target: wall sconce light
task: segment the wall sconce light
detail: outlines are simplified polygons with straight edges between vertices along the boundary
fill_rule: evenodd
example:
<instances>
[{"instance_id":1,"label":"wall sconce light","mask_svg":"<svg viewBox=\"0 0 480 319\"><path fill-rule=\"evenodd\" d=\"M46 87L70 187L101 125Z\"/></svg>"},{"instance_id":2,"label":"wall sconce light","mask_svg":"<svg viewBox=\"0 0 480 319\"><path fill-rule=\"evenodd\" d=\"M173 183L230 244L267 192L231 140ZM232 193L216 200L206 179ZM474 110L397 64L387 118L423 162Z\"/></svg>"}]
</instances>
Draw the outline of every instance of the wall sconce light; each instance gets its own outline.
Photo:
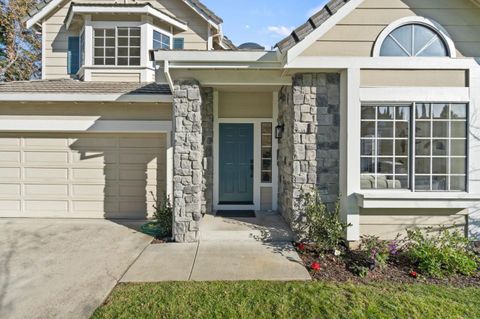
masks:
<instances>
[{"instance_id":1,"label":"wall sconce light","mask_svg":"<svg viewBox=\"0 0 480 319\"><path fill-rule=\"evenodd\" d=\"M277 139L281 139L283 137L284 129L285 128L284 124L278 124L275 128L275 138Z\"/></svg>"}]
</instances>

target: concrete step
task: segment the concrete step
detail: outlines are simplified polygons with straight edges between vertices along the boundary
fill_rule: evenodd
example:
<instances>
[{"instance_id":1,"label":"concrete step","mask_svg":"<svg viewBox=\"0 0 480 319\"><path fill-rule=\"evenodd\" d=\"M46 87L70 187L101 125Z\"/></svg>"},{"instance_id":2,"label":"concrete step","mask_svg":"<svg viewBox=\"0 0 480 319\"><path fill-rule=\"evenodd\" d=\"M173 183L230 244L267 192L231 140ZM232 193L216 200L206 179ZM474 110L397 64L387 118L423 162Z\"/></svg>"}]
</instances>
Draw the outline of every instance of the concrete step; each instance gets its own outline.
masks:
<instances>
[{"instance_id":1,"label":"concrete step","mask_svg":"<svg viewBox=\"0 0 480 319\"><path fill-rule=\"evenodd\" d=\"M288 242L293 241L294 236L288 226L280 215L275 213L257 213L256 218L234 218L216 217L212 215L206 215L203 219L200 225L200 241L249 241L272 242Z\"/></svg>"}]
</instances>

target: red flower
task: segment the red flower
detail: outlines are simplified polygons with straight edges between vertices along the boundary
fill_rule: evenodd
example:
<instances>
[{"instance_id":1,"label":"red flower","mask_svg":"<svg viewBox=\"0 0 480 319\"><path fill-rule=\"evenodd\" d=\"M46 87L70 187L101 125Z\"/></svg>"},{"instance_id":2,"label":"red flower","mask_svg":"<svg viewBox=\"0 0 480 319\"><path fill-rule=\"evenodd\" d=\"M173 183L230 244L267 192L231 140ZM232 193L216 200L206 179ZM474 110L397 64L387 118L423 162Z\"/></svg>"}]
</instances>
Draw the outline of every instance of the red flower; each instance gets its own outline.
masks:
<instances>
[{"instance_id":1,"label":"red flower","mask_svg":"<svg viewBox=\"0 0 480 319\"><path fill-rule=\"evenodd\" d=\"M297 247L298 250L301 251L305 251L305 244L301 243L299 243Z\"/></svg>"},{"instance_id":2,"label":"red flower","mask_svg":"<svg viewBox=\"0 0 480 319\"><path fill-rule=\"evenodd\" d=\"M417 278L418 277L418 273L414 271L412 271L411 270L410 275L412 278Z\"/></svg>"},{"instance_id":3,"label":"red flower","mask_svg":"<svg viewBox=\"0 0 480 319\"><path fill-rule=\"evenodd\" d=\"M313 262L310 267L313 271L318 271L322 268L321 267L320 263L316 262Z\"/></svg>"}]
</instances>

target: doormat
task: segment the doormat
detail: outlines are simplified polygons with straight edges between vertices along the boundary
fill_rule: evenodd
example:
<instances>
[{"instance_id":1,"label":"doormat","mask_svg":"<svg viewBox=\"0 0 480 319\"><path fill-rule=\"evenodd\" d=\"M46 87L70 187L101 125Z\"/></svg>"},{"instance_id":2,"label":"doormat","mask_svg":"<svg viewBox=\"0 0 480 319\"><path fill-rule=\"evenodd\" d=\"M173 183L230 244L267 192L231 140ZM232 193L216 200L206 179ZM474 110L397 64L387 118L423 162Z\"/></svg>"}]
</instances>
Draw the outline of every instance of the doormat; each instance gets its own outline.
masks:
<instances>
[{"instance_id":1,"label":"doormat","mask_svg":"<svg viewBox=\"0 0 480 319\"><path fill-rule=\"evenodd\" d=\"M218 210L216 214L216 216L222 217L235 218L255 218L255 212L252 210Z\"/></svg>"}]
</instances>

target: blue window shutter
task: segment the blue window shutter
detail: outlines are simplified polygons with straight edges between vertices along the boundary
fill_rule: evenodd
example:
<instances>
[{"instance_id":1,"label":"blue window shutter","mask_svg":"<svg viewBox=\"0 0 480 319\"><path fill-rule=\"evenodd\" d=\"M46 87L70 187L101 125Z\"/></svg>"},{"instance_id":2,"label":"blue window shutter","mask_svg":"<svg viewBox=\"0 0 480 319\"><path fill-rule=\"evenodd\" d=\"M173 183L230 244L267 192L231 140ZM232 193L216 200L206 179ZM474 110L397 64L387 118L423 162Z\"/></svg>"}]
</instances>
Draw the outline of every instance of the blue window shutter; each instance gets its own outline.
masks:
<instances>
[{"instance_id":1,"label":"blue window shutter","mask_svg":"<svg viewBox=\"0 0 480 319\"><path fill-rule=\"evenodd\" d=\"M176 50L183 50L184 48L184 38L174 38L173 41L173 49Z\"/></svg>"},{"instance_id":2,"label":"blue window shutter","mask_svg":"<svg viewBox=\"0 0 480 319\"><path fill-rule=\"evenodd\" d=\"M68 74L75 74L78 72L80 65L80 38L78 37L68 37L68 45L67 66Z\"/></svg>"}]
</instances>

